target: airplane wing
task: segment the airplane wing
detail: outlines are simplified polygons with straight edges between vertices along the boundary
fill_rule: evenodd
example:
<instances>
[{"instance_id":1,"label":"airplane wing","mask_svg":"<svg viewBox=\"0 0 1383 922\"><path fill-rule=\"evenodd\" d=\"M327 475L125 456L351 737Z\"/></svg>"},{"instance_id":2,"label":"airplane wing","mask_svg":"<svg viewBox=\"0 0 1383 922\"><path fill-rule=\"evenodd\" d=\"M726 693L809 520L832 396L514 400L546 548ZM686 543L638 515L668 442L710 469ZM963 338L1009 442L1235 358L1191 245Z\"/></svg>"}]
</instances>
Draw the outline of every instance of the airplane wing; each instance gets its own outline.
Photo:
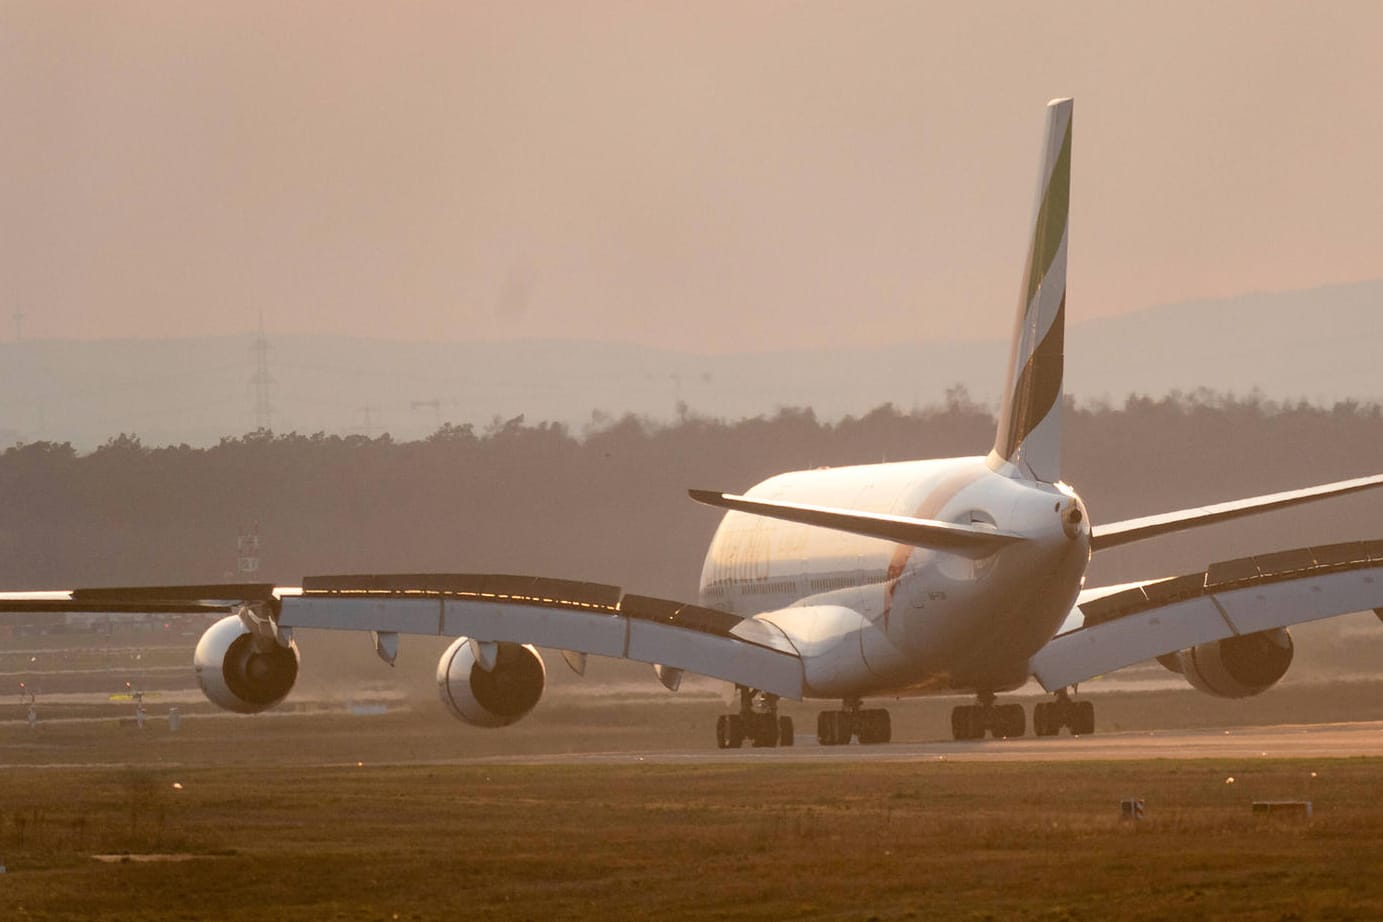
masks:
<instances>
[{"instance_id":1,"label":"airplane wing","mask_svg":"<svg viewBox=\"0 0 1383 922\"><path fill-rule=\"evenodd\" d=\"M1205 571L1178 577L1083 591L1061 632L1030 660L1030 671L1049 692L1155 657L1237 635L1244 635L1354 612L1383 609L1383 539L1292 550L1211 564Z\"/></svg>"},{"instance_id":2,"label":"airplane wing","mask_svg":"<svg viewBox=\"0 0 1383 922\"><path fill-rule=\"evenodd\" d=\"M692 500L708 505L920 547L942 550L975 557L986 557L1006 545L1026 540L1020 536L967 525L895 515L826 507L782 501L763 500L711 491L689 490Z\"/></svg>"},{"instance_id":3,"label":"airplane wing","mask_svg":"<svg viewBox=\"0 0 1383 922\"><path fill-rule=\"evenodd\" d=\"M1211 505L1122 521L1092 528L1091 551L1099 551L1168 533L1211 524L1239 517L1383 486L1383 475L1376 475Z\"/></svg>"},{"instance_id":4,"label":"airplane wing","mask_svg":"<svg viewBox=\"0 0 1383 922\"><path fill-rule=\"evenodd\" d=\"M548 578L494 574L387 574L307 577L299 589L260 584L119 587L62 591L0 593L0 613L122 612L236 614L257 624L256 631L289 645L294 627L373 632L378 650L381 636L394 635L385 647L391 649L399 633L468 637L480 642L514 642L558 649L565 654L591 654L656 664L664 684L674 689L681 671L718 678L787 698L802 698L804 680L800 655L780 629L769 623L677 601L625 593L617 586Z\"/></svg>"},{"instance_id":5,"label":"airplane wing","mask_svg":"<svg viewBox=\"0 0 1383 922\"><path fill-rule=\"evenodd\" d=\"M0 592L0 613L28 614L51 613L133 613L165 614L232 613L238 605L248 603L278 603L273 584L219 584L86 588L71 590L23 592Z\"/></svg>"},{"instance_id":6,"label":"airplane wing","mask_svg":"<svg viewBox=\"0 0 1383 922\"><path fill-rule=\"evenodd\" d=\"M299 591L281 590L282 610L276 619L280 628L324 628L392 634L416 634L469 637L479 641L525 643L576 653L628 659L725 680L788 698L802 698L803 674L800 656L781 630L769 623L687 603L626 593L611 585L527 576L467 574L400 574L309 577Z\"/></svg>"}]
</instances>

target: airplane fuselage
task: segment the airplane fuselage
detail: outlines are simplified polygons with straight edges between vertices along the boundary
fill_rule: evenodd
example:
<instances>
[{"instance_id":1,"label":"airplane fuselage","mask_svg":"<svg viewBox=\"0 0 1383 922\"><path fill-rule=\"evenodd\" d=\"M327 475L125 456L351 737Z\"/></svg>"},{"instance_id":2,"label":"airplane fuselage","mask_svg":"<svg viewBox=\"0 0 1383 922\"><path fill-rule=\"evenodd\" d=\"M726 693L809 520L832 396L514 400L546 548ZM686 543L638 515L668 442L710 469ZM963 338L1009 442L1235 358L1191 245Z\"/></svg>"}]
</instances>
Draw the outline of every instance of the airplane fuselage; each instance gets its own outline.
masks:
<instances>
[{"instance_id":1,"label":"airplane fuselage","mask_svg":"<svg viewBox=\"0 0 1383 922\"><path fill-rule=\"evenodd\" d=\"M849 698L882 693L917 693L969 690L996 692L1018 687L1028 678L1028 659L1052 637L1076 600L1090 555L1088 518L1078 496L1068 486L1012 477L992 456L844 467L786 473L761 482L745 495L756 499L812 503L993 529L1026 539L983 557L922 548L740 512L727 512L712 540L704 563L700 589L702 604L776 624L802 653L808 696Z\"/></svg>"}]
</instances>

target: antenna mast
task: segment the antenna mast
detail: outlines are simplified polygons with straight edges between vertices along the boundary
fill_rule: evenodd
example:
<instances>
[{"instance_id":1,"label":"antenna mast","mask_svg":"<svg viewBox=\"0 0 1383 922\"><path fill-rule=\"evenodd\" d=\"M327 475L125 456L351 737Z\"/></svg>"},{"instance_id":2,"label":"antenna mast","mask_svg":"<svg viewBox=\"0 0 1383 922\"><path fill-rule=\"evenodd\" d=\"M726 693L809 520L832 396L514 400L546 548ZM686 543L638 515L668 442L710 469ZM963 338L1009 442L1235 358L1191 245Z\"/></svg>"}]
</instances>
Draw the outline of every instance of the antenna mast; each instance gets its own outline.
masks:
<instances>
[{"instance_id":1,"label":"antenna mast","mask_svg":"<svg viewBox=\"0 0 1383 922\"><path fill-rule=\"evenodd\" d=\"M257 431L268 432L272 430L272 408L270 400L271 380L268 371L268 358L269 345L264 329L262 312L260 312L258 332L251 348L256 360L256 370L253 382L255 393L255 426Z\"/></svg>"}]
</instances>

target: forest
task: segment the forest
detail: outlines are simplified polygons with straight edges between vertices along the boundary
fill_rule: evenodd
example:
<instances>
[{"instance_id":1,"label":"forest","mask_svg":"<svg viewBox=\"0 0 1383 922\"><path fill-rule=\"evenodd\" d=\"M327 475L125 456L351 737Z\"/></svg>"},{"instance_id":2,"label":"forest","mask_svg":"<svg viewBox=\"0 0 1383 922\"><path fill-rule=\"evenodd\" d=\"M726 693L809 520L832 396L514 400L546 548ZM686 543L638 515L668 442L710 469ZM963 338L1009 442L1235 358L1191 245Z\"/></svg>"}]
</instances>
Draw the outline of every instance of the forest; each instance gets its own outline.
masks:
<instances>
[{"instance_id":1,"label":"forest","mask_svg":"<svg viewBox=\"0 0 1383 922\"><path fill-rule=\"evenodd\" d=\"M205 448L147 445L121 434L86 454L63 442L15 445L0 455L0 589L235 580L237 537L252 528L262 537L260 580L293 585L304 575L355 572L510 572L590 579L662 596L694 599L702 556L720 514L687 499L688 487L741 492L772 473L803 468L987 453L993 441L994 414L956 387L938 404L909 412L886 404L862 416L826 422L804 407L737 421L710 420L685 409L671 424L596 415L583 431L517 417L481 427L444 425L424 440L258 431ZM1383 411L1377 404L1290 404L1202 391L1065 407L1063 478L1081 493L1097 523L1383 471ZM1213 560L1281 548L1383 535L1383 497L1366 494L1139 544L1097 556L1090 571L1093 581L1121 580L1194 570Z\"/></svg>"}]
</instances>

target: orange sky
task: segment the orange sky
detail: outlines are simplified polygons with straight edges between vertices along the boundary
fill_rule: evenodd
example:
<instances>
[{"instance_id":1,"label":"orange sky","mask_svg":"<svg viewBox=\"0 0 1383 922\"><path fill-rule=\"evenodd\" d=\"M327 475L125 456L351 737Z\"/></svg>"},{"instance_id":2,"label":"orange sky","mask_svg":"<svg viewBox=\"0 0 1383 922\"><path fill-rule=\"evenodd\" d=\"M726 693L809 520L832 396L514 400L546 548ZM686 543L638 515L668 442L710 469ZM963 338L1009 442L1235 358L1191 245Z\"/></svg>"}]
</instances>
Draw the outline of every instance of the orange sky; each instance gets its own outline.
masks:
<instances>
[{"instance_id":1,"label":"orange sky","mask_svg":"<svg viewBox=\"0 0 1383 922\"><path fill-rule=\"evenodd\" d=\"M0 6L0 333L21 310L26 336L94 338L243 332L263 313L269 330L435 339L547 336L629 340L705 352L1007 335L1017 294L1046 99L1076 96L1069 319L1079 320L1182 299L1383 277L1383 3L1288 3L1039 4L798 3L76 3L8 1Z\"/></svg>"}]
</instances>

